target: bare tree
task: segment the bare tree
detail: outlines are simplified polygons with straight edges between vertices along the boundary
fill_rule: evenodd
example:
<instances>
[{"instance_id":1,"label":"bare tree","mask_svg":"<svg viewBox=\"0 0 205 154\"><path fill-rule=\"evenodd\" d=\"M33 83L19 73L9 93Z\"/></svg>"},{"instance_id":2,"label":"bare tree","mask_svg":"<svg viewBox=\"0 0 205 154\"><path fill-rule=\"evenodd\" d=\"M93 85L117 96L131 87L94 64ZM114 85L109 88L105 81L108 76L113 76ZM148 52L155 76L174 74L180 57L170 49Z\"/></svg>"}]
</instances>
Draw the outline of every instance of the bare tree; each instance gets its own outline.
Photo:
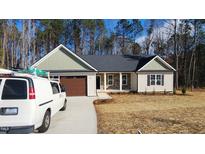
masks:
<instances>
[{"instance_id":1,"label":"bare tree","mask_svg":"<svg viewBox=\"0 0 205 154\"><path fill-rule=\"evenodd\" d=\"M177 21L178 20L174 19L174 47L175 61L176 70L175 75L175 87L177 90L179 85L178 84L178 77L179 63L179 57L180 53L181 52L177 51Z\"/></svg>"},{"instance_id":2,"label":"bare tree","mask_svg":"<svg viewBox=\"0 0 205 154\"><path fill-rule=\"evenodd\" d=\"M4 20L3 23L3 27L2 25L3 29L3 47L2 58L2 62L1 66L4 67L5 67L5 57L7 50L8 35L7 28L7 20Z\"/></svg>"},{"instance_id":3,"label":"bare tree","mask_svg":"<svg viewBox=\"0 0 205 154\"><path fill-rule=\"evenodd\" d=\"M188 79L187 83L188 81L188 86L190 86L191 82L191 72L192 66L194 69L194 65L195 61L194 63L195 59L194 61L195 57L194 59L195 55L195 49L197 48L195 48L197 40L196 41L197 31L197 23L195 19L193 24L194 28L193 27L194 31L193 44L191 55L189 66L188 73ZM192 88L193 84L192 86L191 84L191 90Z\"/></svg>"}]
</instances>

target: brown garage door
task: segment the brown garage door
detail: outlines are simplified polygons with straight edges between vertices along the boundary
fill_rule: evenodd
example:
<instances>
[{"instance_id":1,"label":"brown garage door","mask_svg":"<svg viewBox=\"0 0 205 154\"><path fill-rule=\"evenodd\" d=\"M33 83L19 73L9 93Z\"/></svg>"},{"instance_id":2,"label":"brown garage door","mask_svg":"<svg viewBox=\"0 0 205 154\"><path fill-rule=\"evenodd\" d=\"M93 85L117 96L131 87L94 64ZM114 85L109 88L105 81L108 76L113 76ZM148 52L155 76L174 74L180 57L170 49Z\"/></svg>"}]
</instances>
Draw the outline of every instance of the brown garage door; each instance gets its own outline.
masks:
<instances>
[{"instance_id":1,"label":"brown garage door","mask_svg":"<svg viewBox=\"0 0 205 154\"><path fill-rule=\"evenodd\" d=\"M87 91L86 76L74 76L72 77L61 77L61 82L64 86L66 88L66 92L67 96L85 96L87 95Z\"/></svg>"}]
</instances>

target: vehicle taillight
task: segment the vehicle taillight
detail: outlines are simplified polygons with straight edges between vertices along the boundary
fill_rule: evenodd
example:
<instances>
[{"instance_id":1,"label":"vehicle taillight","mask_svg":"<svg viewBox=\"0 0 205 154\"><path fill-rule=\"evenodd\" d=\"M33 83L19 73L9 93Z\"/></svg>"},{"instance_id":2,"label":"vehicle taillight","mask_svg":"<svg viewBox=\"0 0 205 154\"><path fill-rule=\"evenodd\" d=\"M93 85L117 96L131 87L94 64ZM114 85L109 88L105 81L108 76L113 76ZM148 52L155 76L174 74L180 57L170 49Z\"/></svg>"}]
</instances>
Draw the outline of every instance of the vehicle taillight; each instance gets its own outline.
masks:
<instances>
[{"instance_id":1,"label":"vehicle taillight","mask_svg":"<svg viewBox=\"0 0 205 154\"><path fill-rule=\"evenodd\" d=\"M29 99L35 99L35 91L33 87L30 87L29 90Z\"/></svg>"}]
</instances>

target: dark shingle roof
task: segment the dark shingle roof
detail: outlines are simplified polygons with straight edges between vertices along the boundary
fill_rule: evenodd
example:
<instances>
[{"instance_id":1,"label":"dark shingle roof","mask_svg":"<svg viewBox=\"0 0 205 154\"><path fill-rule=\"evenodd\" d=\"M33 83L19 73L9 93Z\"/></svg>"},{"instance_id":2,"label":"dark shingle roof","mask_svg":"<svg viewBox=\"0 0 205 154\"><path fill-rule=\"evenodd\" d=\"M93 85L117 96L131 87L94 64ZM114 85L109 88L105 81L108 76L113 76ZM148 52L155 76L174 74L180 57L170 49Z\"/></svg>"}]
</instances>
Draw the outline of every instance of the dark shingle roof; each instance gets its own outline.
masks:
<instances>
[{"instance_id":1,"label":"dark shingle roof","mask_svg":"<svg viewBox=\"0 0 205 154\"><path fill-rule=\"evenodd\" d=\"M123 55L108 55L104 56L92 55L81 55L80 57L91 65L99 71L102 72L131 72L136 71L146 64L148 62L153 58L156 56L141 56Z\"/></svg>"}]
</instances>

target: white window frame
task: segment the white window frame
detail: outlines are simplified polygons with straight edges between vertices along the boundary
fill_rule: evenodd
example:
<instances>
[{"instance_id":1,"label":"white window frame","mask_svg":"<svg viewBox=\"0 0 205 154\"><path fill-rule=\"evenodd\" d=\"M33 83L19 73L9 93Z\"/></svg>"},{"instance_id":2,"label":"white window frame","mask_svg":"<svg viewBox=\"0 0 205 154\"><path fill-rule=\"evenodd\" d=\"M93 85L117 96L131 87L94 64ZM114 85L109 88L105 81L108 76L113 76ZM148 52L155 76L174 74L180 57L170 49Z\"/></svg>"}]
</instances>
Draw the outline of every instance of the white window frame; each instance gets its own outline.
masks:
<instances>
[{"instance_id":1,"label":"white window frame","mask_svg":"<svg viewBox=\"0 0 205 154\"><path fill-rule=\"evenodd\" d=\"M113 74L109 74L108 77L108 81L108 85L111 86L114 84L114 75ZM110 80L112 83L111 85L109 82ZM111 75L112 77L112 79L109 78Z\"/></svg>"},{"instance_id":2,"label":"white window frame","mask_svg":"<svg viewBox=\"0 0 205 154\"><path fill-rule=\"evenodd\" d=\"M122 74L122 85L127 85L128 81L128 75L126 74ZM126 82L127 83L123 84L123 76L126 76L125 80Z\"/></svg>"},{"instance_id":3,"label":"white window frame","mask_svg":"<svg viewBox=\"0 0 205 154\"><path fill-rule=\"evenodd\" d=\"M162 83L162 76L165 74L150 74L150 79L149 83L150 81L150 86L163 86ZM158 79L157 76L160 76L160 84L157 84ZM154 76L155 77L154 82L154 84L152 84L152 76Z\"/></svg>"}]
</instances>

